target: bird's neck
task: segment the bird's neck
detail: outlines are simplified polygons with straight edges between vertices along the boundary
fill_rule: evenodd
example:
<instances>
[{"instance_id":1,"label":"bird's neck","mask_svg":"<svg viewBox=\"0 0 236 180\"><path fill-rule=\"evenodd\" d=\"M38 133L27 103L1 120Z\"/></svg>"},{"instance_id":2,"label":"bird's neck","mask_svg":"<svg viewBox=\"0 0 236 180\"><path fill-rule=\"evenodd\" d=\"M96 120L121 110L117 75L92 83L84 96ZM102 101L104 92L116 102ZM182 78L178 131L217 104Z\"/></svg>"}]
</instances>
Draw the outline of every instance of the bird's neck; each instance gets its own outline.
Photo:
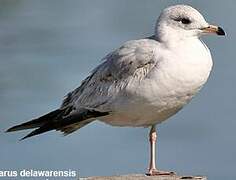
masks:
<instances>
[{"instance_id":1,"label":"bird's neck","mask_svg":"<svg viewBox=\"0 0 236 180\"><path fill-rule=\"evenodd\" d=\"M161 43L169 47L177 47L181 44L192 41L192 42L196 42L199 41L199 37L191 32L187 32L183 30L179 29L173 29L172 27L161 25L163 26L157 26L156 28L155 35L155 39Z\"/></svg>"},{"instance_id":2,"label":"bird's neck","mask_svg":"<svg viewBox=\"0 0 236 180\"><path fill-rule=\"evenodd\" d=\"M186 46L186 44L199 43L200 41L200 40L197 36L187 37L181 37L173 36L169 35L168 37L159 36L155 36L155 39L161 43L163 45L171 49L176 48L182 45Z\"/></svg>"}]
</instances>

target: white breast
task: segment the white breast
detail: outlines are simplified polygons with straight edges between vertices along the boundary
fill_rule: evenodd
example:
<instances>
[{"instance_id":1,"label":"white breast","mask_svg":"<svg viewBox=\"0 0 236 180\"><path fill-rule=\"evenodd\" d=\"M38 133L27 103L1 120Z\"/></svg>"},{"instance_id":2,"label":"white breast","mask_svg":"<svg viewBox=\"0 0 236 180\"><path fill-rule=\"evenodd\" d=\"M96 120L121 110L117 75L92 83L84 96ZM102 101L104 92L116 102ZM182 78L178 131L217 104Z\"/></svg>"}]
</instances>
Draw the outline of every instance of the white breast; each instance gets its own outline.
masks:
<instances>
[{"instance_id":1,"label":"white breast","mask_svg":"<svg viewBox=\"0 0 236 180\"><path fill-rule=\"evenodd\" d=\"M163 53L161 58L157 53L157 57L161 59L156 66L142 82L133 82L127 89L127 94L117 100L116 107L119 107L116 112L101 120L109 124L119 126L148 126L153 124L160 123L179 111L183 106L189 102L192 98L201 88L208 79L212 66L212 61L210 53L207 47L198 40L193 40L188 42L184 42L184 47L180 42L178 46L169 48L163 47L161 51L167 53Z\"/></svg>"}]
</instances>

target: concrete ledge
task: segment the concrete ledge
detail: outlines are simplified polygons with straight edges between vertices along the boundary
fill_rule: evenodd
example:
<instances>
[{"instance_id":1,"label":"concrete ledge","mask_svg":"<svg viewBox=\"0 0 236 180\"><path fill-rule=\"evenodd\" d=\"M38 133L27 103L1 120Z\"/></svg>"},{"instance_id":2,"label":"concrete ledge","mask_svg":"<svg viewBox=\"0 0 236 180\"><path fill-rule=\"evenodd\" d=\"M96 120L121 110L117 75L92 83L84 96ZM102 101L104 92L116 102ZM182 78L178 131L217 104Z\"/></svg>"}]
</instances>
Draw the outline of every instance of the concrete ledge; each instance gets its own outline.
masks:
<instances>
[{"instance_id":1,"label":"concrete ledge","mask_svg":"<svg viewBox=\"0 0 236 180\"><path fill-rule=\"evenodd\" d=\"M171 175L163 176L165 175L159 176L148 176L141 174L132 174L128 175L112 176L100 176L94 177L80 178L80 180L207 180L207 178L203 176L183 176Z\"/></svg>"}]
</instances>

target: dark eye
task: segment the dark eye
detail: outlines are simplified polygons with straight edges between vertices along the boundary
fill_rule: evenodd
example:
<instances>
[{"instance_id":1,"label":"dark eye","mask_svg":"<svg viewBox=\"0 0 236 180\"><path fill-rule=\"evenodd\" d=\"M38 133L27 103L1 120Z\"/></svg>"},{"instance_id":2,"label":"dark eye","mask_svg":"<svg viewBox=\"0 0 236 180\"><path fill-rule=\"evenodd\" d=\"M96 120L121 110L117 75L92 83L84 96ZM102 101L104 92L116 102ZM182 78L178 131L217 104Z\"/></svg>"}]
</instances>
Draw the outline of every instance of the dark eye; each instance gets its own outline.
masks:
<instances>
[{"instance_id":1,"label":"dark eye","mask_svg":"<svg viewBox=\"0 0 236 180\"><path fill-rule=\"evenodd\" d=\"M181 21L183 24L190 24L191 23L190 19L186 18L182 18Z\"/></svg>"}]
</instances>

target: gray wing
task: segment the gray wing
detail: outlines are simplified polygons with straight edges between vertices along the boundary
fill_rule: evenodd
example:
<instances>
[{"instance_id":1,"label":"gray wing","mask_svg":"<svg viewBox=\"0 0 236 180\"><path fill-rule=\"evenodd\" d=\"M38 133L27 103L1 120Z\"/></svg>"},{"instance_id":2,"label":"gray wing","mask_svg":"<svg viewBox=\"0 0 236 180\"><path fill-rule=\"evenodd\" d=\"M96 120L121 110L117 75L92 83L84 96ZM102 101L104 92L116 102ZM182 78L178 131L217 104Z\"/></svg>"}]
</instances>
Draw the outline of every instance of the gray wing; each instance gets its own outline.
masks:
<instances>
[{"instance_id":1,"label":"gray wing","mask_svg":"<svg viewBox=\"0 0 236 180\"><path fill-rule=\"evenodd\" d=\"M150 39L144 39L142 40L130 41L124 44L123 46L109 54L104 58L104 62L92 71L91 75L86 78L78 88L68 94L63 102L62 107L45 115L22 124L12 127L6 131L9 132L27 129L36 129L26 136L23 139L43 133L52 130L60 130L65 134L69 134L93 121L95 118L108 115L113 110L110 105L116 97L120 97L119 94L125 91L128 85L135 81L141 82L156 65L157 63L156 51L158 46L158 42Z\"/></svg>"},{"instance_id":2,"label":"gray wing","mask_svg":"<svg viewBox=\"0 0 236 180\"><path fill-rule=\"evenodd\" d=\"M90 76L89 76L82 82L81 86L76 89L68 94L64 100L62 104L62 108L73 105L76 109L74 110L82 108L99 109L99 111L103 111L99 107L103 106L103 105L108 103L112 99L128 85L131 81L135 80L142 81L157 63L156 52L159 45L157 41L149 39L144 39L140 40L129 41L119 48L106 56L103 63L93 70ZM105 112L109 109L104 109Z\"/></svg>"}]
</instances>

